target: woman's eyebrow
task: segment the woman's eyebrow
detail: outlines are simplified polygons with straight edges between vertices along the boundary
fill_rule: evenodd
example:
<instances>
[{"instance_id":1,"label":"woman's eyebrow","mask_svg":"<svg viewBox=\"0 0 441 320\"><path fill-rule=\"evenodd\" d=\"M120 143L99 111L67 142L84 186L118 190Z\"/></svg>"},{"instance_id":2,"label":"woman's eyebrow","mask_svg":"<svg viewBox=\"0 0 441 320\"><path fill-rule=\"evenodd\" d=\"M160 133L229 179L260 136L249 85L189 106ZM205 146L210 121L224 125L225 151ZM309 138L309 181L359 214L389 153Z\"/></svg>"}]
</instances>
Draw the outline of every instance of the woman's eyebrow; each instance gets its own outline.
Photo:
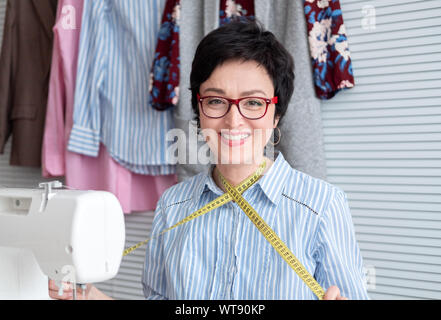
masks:
<instances>
[{"instance_id":1,"label":"woman's eyebrow","mask_svg":"<svg viewBox=\"0 0 441 320\"><path fill-rule=\"evenodd\" d=\"M215 88L208 88L204 90L203 93L207 93L205 92L209 91L219 94L225 94L225 91L221 90L223 89Z\"/></svg>"},{"instance_id":2,"label":"woman's eyebrow","mask_svg":"<svg viewBox=\"0 0 441 320\"><path fill-rule=\"evenodd\" d=\"M242 92L240 95L242 97L250 96L254 94L259 93L263 94L265 97L267 94L265 92L259 89L253 89L255 90L250 90ZM203 91L204 95L205 93L210 91L219 94L225 94L225 91L219 88L208 88Z\"/></svg>"},{"instance_id":3,"label":"woman's eyebrow","mask_svg":"<svg viewBox=\"0 0 441 320\"><path fill-rule=\"evenodd\" d=\"M243 97L250 96L254 94L259 93L264 94L262 95L266 96L266 93L263 91L259 89L254 89L256 90L251 90L242 92L241 95Z\"/></svg>"}]
</instances>

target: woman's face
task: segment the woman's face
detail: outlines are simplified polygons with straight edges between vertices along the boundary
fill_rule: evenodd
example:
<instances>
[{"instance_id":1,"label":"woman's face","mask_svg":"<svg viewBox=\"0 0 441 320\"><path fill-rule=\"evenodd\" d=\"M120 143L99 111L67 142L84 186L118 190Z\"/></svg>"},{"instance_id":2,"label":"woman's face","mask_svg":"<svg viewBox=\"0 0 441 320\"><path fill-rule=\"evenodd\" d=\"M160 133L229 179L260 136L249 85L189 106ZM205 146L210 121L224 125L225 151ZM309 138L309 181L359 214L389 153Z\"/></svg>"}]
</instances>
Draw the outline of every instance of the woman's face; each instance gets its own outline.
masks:
<instances>
[{"instance_id":1,"label":"woman's face","mask_svg":"<svg viewBox=\"0 0 441 320\"><path fill-rule=\"evenodd\" d=\"M220 164L247 164L258 163L262 160L264 149L270 138L273 130L277 125L279 119L275 117L275 104L270 104L264 117L256 120L251 120L243 117L234 103L224 117L215 119L205 116L201 109L201 105L199 102L200 125L204 136L211 150ZM232 60L224 63L216 68L205 82L201 84L199 93L201 97L210 96L216 96L234 99L246 97L260 97L270 99L274 97L274 87L271 79L264 68L254 61L242 61Z\"/></svg>"}]
</instances>

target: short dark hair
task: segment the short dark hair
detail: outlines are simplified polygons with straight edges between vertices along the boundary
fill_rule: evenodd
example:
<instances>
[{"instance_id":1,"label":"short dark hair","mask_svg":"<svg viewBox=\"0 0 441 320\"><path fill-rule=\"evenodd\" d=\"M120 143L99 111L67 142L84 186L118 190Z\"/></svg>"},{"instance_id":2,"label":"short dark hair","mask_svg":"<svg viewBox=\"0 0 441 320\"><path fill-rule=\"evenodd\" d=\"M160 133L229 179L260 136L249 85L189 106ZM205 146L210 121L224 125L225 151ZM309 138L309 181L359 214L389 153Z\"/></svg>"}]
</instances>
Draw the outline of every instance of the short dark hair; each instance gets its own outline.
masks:
<instances>
[{"instance_id":1,"label":"short dark hair","mask_svg":"<svg viewBox=\"0 0 441 320\"><path fill-rule=\"evenodd\" d=\"M261 24L254 19L244 19L242 16L241 19L235 19L228 23L214 30L208 34L202 39L197 48L192 65L192 70L190 76L190 89L192 93L192 106L198 126L200 128L199 113L197 95L200 89L200 85L207 80L215 69L220 65L229 60L255 61L265 68L273 83L275 94L278 98L278 102L276 106L275 116L282 118L286 111L294 89L294 61L292 56L276 38L274 34L265 30Z\"/></svg>"}]
</instances>

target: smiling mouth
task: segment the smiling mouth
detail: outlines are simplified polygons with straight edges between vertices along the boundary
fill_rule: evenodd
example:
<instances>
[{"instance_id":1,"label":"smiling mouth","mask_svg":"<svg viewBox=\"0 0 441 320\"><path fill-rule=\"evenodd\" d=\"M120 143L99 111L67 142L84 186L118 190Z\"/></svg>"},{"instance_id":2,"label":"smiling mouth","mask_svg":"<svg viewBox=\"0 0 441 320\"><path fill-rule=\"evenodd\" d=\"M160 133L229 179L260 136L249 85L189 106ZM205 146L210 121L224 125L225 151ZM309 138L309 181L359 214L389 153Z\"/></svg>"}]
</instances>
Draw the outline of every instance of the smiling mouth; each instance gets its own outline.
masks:
<instances>
[{"instance_id":1,"label":"smiling mouth","mask_svg":"<svg viewBox=\"0 0 441 320\"><path fill-rule=\"evenodd\" d=\"M243 145L245 142L251 135L250 133L240 133L232 134L234 133L221 132L219 134L221 138L222 143L223 143L231 147Z\"/></svg>"}]
</instances>

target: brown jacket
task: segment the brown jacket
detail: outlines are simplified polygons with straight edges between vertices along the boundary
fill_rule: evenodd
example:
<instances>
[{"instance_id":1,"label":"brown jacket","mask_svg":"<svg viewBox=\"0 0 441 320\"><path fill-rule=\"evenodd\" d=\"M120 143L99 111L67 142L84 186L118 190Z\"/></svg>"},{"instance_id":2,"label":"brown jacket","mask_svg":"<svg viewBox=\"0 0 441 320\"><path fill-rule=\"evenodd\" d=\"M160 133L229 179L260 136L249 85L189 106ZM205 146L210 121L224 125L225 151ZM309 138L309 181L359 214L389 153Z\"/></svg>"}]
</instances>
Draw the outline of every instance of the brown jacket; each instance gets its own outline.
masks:
<instances>
[{"instance_id":1,"label":"brown jacket","mask_svg":"<svg viewBox=\"0 0 441 320\"><path fill-rule=\"evenodd\" d=\"M4 146L12 133L12 149L10 161L10 165L31 166L41 166L41 152L45 118L52 51L53 35L52 29L54 25L57 6L57 0L8 0L6 12L2 49L0 57L0 154L4 153Z\"/></svg>"}]
</instances>

